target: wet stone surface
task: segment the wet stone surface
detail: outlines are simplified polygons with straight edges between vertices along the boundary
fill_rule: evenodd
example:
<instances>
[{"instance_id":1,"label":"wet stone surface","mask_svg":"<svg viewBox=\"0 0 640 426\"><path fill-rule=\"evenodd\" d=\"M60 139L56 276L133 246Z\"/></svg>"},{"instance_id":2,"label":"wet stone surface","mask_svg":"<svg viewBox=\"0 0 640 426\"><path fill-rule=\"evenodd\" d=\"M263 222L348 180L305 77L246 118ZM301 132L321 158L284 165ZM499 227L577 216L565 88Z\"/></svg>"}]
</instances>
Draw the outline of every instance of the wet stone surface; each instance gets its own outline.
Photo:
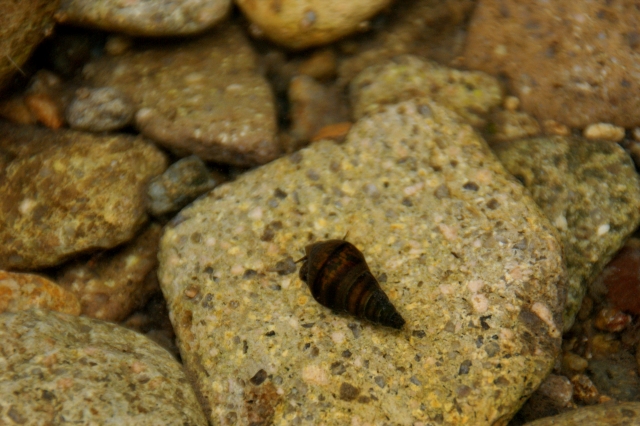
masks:
<instances>
[{"instance_id":1,"label":"wet stone surface","mask_svg":"<svg viewBox=\"0 0 640 426\"><path fill-rule=\"evenodd\" d=\"M50 131L33 127L23 127L0 123L0 151L4 151L12 159L0 173L0 250L0 267L7 269L36 269L60 264L72 255L87 251L112 248L131 239L147 219L146 208L146 186L151 178L163 172L166 167L166 156L144 138L121 135L101 136L67 130Z\"/></svg>"},{"instance_id":2,"label":"wet stone surface","mask_svg":"<svg viewBox=\"0 0 640 426\"><path fill-rule=\"evenodd\" d=\"M598 275L640 223L640 181L630 157L621 147L609 142L557 137L525 139L494 146L494 150L507 169L523 183L541 208L560 233L565 250L569 280L564 322L565 331L570 328L579 309L588 284Z\"/></svg>"},{"instance_id":3,"label":"wet stone surface","mask_svg":"<svg viewBox=\"0 0 640 426\"><path fill-rule=\"evenodd\" d=\"M296 421L330 425L387 421L397 424L428 422L481 425L507 421L550 371L560 348L564 277L561 247L552 226L469 126L440 105L403 102L357 122L342 146L326 140L239 177L236 181L219 187L184 210L169 224L161 243L159 276L186 369L193 378L212 424L285 423ZM349 241L364 253L368 266L407 323L400 332L335 312L318 304L298 276L294 260L302 257L303 247L311 242L347 235Z\"/></svg>"},{"instance_id":4,"label":"wet stone surface","mask_svg":"<svg viewBox=\"0 0 640 426\"><path fill-rule=\"evenodd\" d=\"M110 423L143 425L174 424L207 425L206 420L181 367L169 353L142 335L110 323L41 310L30 310L17 313L4 313L0 315L0 423L36 425L69 423L84 424L106 424Z\"/></svg>"},{"instance_id":5,"label":"wet stone surface","mask_svg":"<svg viewBox=\"0 0 640 426\"><path fill-rule=\"evenodd\" d=\"M279 155L280 149L276 139L276 119L272 92L266 80L258 73L255 54L241 30L232 24L225 24L204 36L194 39L176 40L159 45L155 43L141 44L118 56L105 56L85 66L84 76L90 85L116 88L131 97L136 109L135 124L140 132L181 156L195 154L204 160L237 165L256 165L271 161Z\"/></svg>"}]
</instances>

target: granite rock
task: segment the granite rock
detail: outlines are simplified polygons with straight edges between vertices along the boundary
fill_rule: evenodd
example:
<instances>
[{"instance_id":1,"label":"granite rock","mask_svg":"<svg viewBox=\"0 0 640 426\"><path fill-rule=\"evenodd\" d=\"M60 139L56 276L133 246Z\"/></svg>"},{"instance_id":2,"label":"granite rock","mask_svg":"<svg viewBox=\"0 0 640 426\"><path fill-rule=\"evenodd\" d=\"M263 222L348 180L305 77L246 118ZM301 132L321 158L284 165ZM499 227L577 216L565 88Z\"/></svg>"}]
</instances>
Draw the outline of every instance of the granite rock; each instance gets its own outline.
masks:
<instances>
[{"instance_id":1,"label":"granite rock","mask_svg":"<svg viewBox=\"0 0 640 426\"><path fill-rule=\"evenodd\" d=\"M366 114L379 109L381 105L392 104L416 97L431 99L453 110L475 127L482 127L486 122L484 117L493 108L499 105L502 100L501 87L496 79L484 73L455 70L411 55L403 55L383 64L371 66L352 79L349 90L354 119L358 119Z\"/></svg>"},{"instance_id":2,"label":"granite rock","mask_svg":"<svg viewBox=\"0 0 640 426\"><path fill-rule=\"evenodd\" d=\"M57 311L72 315L79 315L81 311L80 303L73 293L67 291L53 282L45 278L34 274L20 273L15 273L4 271L0 271L0 313L5 312L15 312L32 308L39 308Z\"/></svg>"},{"instance_id":3,"label":"granite rock","mask_svg":"<svg viewBox=\"0 0 640 426\"><path fill-rule=\"evenodd\" d=\"M494 150L507 169L523 183L541 208L560 233L564 246L569 278L567 301L564 317L564 331L568 330L573 323L588 285L595 279L640 223L640 179L628 154L617 144L601 141L587 141L577 138L555 136L520 140L493 146Z\"/></svg>"},{"instance_id":4,"label":"granite rock","mask_svg":"<svg viewBox=\"0 0 640 426\"><path fill-rule=\"evenodd\" d=\"M640 402L625 402L623 403L608 403L588 407L584 407L555 416L541 419L528 423L524 426L563 426L586 425L613 426L624 426L636 424L640 421Z\"/></svg>"},{"instance_id":5,"label":"granite rock","mask_svg":"<svg viewBox=\"0 0 640 426\"><path fill-rule=\"evenodd\" d=\"M267 82L258 72L255 54L239 27L226 24L199 38L159 43L141 43L119 56L105 56L85 66L84 77L91 86L116 88L130 96L137 111L135 123L140 132L181 156L195 154L204 160L245 166L266 163L277 157L280 151L276 138L276 115L272 92Z\"/></svg>"},{"instance_id":6,"label":"granite rock","mask_svg":"<svg viewBox=\"0 0 640 426\"><path fill-rule=\"evenodd\" d=\"M264 35L278 43L292 49L301 49L313 46L327 44L351 33L358 31L368 19L390 4L392 0L352 0L348 2L333 0L280 0L276 3L251 0L235 0L238 6L255 27L254 31Z\"/></svg>"},{"instance_id":7,"label":"granite rock","mask_svg":"<svg viewBox=\"0 0 640 426\"><path fill-rule=\"evenodd\" d=\"M207 425L206 421L195 395L181 367L170 354L146 337L117 325L85 317L77 317L41 310L29 310L16 313L0 313L0 423L34 425L71 423L82 424L126 424L147 425L170 424Z\"/></svg>"},{"instance_id":8,"label":"granite rock","mask_svg":"<svg viewBox=\"0 0 640 426\"><path fill-rule=\"evenodd\" d=\"M77 260L63 267L58 274L57 281L60 286L77 296L82 306L82 314L94 318L117 322L123 320L134 310L142 307L153 294L159 290L156 274L157 260L157 250L161 232L161 226L153 224L125 246L112 253L104 252L86 261Z\"/></svg>"},{"instance_id":9,"label":"granite rock","mask_svg":"<svg viewBox=\"0 0 640 426\"><path fill-rule=\"evenodd\" d=\"M635 2L568 2L561 0L550 0L542 4L515 0L480 0L470 23L463 58L467 67L506 77L510 90L521 99L523 109L541 120L552 119L573 127L582 128L592 123L607 122L626 127L640 125L640 118L636 112L640 107L640 78L635 70L640 66L638 51L640 44L637 28L640 13Z\"/></svg>"},{"instance_id":10,"label":"granite rock","mask_svg":"<svg viewBox=\"0 0 640 426\"><path fill-rule=\"evenodd\" d=\"M131 239L146 220L146 186L151 178L163 172L166 167L166 157L156 147L146 140L126 135L101 136L66 130L53 131L0 123L0 151L5 150L13 159L0 173L0 249L0 267L7 269L36 269L60 264L72 255L87 251L112 248Z\"/></svg>"},{"instance_id":11,"label":"granite rock","mask_svg":"<svg viewBox=\"0 0 640 426\"><path fill-rule=\"evenodd\" d=\"M167 36L186 35L204 31L225 18L230 7L230 0L156 0L130 1L108 0L62 0L60 7L55 16L56 20L61 23L85 26L112 32L121 32L132 35L147 36Z\"/></svg>"},{"instance_id":12,"label":"granite rock","mask_svg":"<svg viewBox=\"0 0 640 426\"><path fill-rule=\"evenodd\" d=\"M199 389L200 399L212 424L264 422L282 424L296 421L330 425L377 423L383 418L400 425L428 422L481 425L504 424L551 371L560 346L565 271L561 248L554 229L521 187L504 169L478 135L455 114L434 103L403 102L356 122L343 145L321 140L303 150L242 175L235 181L217 188L179 213L167 226L161 243L159 275L186 368ZM382 287L408 324L398 331L330 311L313 300L307 286L298 278L296 263L307 243L346 236L362 252Z\"/></svg>"},{"instance_id":13,"label":"granite rock","mask_svg":"<svg viewBox=\"0 0 640 426\"><path fill-rule=\"evenodd\" d=\"M134 107L128 96L118 90L111 88L91 88L83 87L76 90L74 98L70 102L66 110L65 116L70 127L74 129L95 132L114 131L131 124L135 111Z\"/></svg>"},{"instance_id":14,"label":"granite rock","mask_svg":"<svg viewBox=\"0 0 640 426\"><path fill-rule=\"evenodd\" d=\"M28 2L10 0L2 2L2 13L0 17L0 91L9 83L12 76L21 71L22 66L30 56L36 47L53 29L53 15L59 4L60 0L36 0Z\"/></svg>"}]
</instances>

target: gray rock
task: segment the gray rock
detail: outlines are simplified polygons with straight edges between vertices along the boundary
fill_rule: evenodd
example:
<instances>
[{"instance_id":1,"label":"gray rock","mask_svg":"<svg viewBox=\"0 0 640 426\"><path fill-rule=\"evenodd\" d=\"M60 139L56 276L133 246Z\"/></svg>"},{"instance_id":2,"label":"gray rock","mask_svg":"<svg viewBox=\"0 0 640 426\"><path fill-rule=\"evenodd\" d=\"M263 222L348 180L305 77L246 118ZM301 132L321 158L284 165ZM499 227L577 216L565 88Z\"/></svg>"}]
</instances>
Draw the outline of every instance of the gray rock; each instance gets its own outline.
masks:
<instances>
[{"instance_id":1,"label":"gray rock","mask_svg":"<svg viewBox=\"0 0 640 426\"><path fill-rule=\"evenodd\" d=\"M223 175L209 172L203 161L198 157L194 155L182 159L173 164L161 175L151 180L147 192L149 199L149 212L155 216L161 216L178 211L199 196L223 182Z\"/></svg>"},{"instance_id":2,"label":"gray rock","mask_svg":"<svg viewBox=\"0 0 640 426\"><path fill-rule=\"evenodd\" d=\"M640 225L640 179L628 154L618 145L610 142L592 141L558 136L554 137L526 139L493 146L494 150L507 169L523 183L541 208L560 233L565 250L569 280L567 300L564 317L564 331L570 328L579 309L588 284L594 280L632 232Z\"/></svg>"},{"instance_id":3,"label":"gray rock","mask_svg":"<svg viewBox=\"0 0 640 426\"><path fill-rule=\"evenodd\" d=\"M111 323L42 310L29 310L16 313L0 314L0 419L1 424L39 425L73 423L77 424L206 425L206 421L195 395L181 367L165 350L144 336Z\"/></svg>"},{"instance_id":4,"label":"gray rock","mask_svg":"<svg viewBox=\"0 0 640 426\"><path fill-rule=\"evenodd\" d=\"M116 0L62 0L60 7L55 17L58 22L76 25L87 26L112 32L121 32L132 35L153 36L162 36L185 35L200 32L216 24L226 16L230 6L230 0L162 0L123 2Z\"/></svg>"},{"instance_id":5,"label":"gray rock","mask_svg":"<svg viewBox=\"0 0 640 426\"><path fill-rule=\"evenodd\" d=\"M610 426L625 426L638 424L640 421L640 402L628 402L624 403L609 403L586 407L582 407L578 409L552 417L543 418L526 424L525 426L564 426L587 425Z\"/></svg>"},{"instance_id":6,"label":"gray rock","mask_svg":"<svg viewBox=\"0 0 640 426\"><path fill-rule=\"evenodd\" d=\"M118 90L111 88L98 88L94 89L85 87L77 90L74 98L69 105L66 111L66 118L71 128L79 130L83 130L97 132L110 131L122 128L132 123L134 112L134 107L131 101L125 94Z\"/></svg>"},{"instance_id":7,"label":"gray rock","mask_svg":"<svg viewBox=\"0 0 640 426\"><path fill-rule=\"evenodd\" d=\"M159 278L171 313L185 365L203 397L211 423L288 423L298 419L315 424L337 425L380 422L383 418L395 424L433 423L487 425L507 421L551 370L560 346L565 271L560 246L552 226L518 184L508 174L477 135L455 115L439 105L404 102L357 122L343 145L322 140L301 151L240 176L236 181L220 186L185 209L167 226L161 243ZM334 312L314 301L307 286L297 276L295 263L309 242L346 236L362 251L375 277L384 274L381 286L408 324L398 331Z\"/></svg>"},{"instance_id":8,"label":"gray rock","mask_svg":"<svg viewBox=\"0 0 640 426\"><path fill-rule=\"evenodd\" d=\"M166 156L145 139L123 135L101 136L66 130L51 131L32 127L23 127L0 123L0 133L4 136L0 142L0 150L4 149L14 158L0 173L0 244L0 269L34 269L56 265L75 254L91 250L112 248L133 238L146 220L146 187L151 178L163 172L166 167Z\"/></svg>"}]
</instances>

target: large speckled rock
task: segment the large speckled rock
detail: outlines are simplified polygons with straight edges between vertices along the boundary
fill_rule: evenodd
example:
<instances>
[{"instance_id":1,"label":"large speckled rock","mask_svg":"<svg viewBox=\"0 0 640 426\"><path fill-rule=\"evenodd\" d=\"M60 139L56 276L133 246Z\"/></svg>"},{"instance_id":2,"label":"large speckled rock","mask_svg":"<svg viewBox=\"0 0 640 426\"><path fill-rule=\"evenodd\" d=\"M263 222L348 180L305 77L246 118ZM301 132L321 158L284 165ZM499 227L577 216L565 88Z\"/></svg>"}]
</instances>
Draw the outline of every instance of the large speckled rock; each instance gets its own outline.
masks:
<instances>
[{"instance_id":1,"label":"large speckled rock","mask_svg":"<svg viewBox=\"0 0 640 426\"><path fill-rule=\"evenodd\" d=\"M483 116L501 103L502 97L500 85L496 79L482 72L461 71L442 66L432 61L426 61L414 56L404 55L384 64L371 66L356 76L350 84L350 96L354 118L358 119L366 114L379 109L381 105L395 103L416 97L424 97L434 100L458 113L475 127L482 127L486 122Z\"/></svg>"},{"instance_id":2,"label":"large speckled rock","mask_svg":"<svg viewBox=\"0 0 640 426\"><path fill-rule=\"evenodd\" d=\"M139 111L134 120L140 132L180 155L195 154L204 160L241 165L254 165L269 162L281 153L276 137L276 114L270 86L257 70L256 56L241 30L235 26L226 24L207 35L193 40L146 44L120 56L105 56L85 66L84 75L92 85L116 88L130 96Z\"/></svg>"},{"instance_id":3,"label":"large speckled rock","mask_svg":"<svg viewBox=\"0 0 640 426\"><path fill-rule=\"evenodd\" d=\"M36 425L70 423L76 424L195 425L207 425L206 420L180 365L166 351L144 336L113 324L92 319L39 310L0 314L0 424Z\"/></svg>"},{"instance_id":4,"label":"large speckled rock","mask_svg":"<svg viewBox=\"0 0 640 426\"><path fill-rule=\"evenodd\" d=\"M32 308L40 308L53 310L73 315L79 315L81 311L80 302L73 293L67 291L53 282L43 277L33 274L19 273L15 273L4 271L0 271L0 313L5 312L15 312Z\"/></svg>"},{"instance_id":5,"label":"large speckled rock","mask_svg":"<svg viewBox=\"0 0 640 426\"><path fill-rule=\"evenodd\" d=\"M87 261L79 260L63 267L59 273L57 279L58 284L79 298L82 307L82 314L94 318L118 322L124 319L134 310L142 307L154 292L159 290L156 274L157 260L157 249L162 228L157 224L153 224L127 245L113 253L103 253L95 258L91 258Z\"/></svg>"},{"instance_id":6,"label":"large speckled rock","mask_svg":"<svg viewBox=\"0 0 640 426\"><path fill-rule=\"evenodd\" d=\"M538 204L559 231L565 248L568 277L568 292L564 320L565 331L570 328L579 309L588 284L597 276L630 235L640 224L640 179L628 154L618 144L601 141L586 141L581 138L556 137L526 139L493 146L495 151L507 169L522 181Z\"/></svg>"},{"instance_id":7,"label":"large speckled rock","mask_svg":"<svg viewBox=\"0 0 640 426\"><path fill-rule=\"evenodd\" d=\"M356 31L371 17L391 3L391 0L352 0L348 2L337 0L279 0L275 2L270 2L251 0L235 0L239 7L257 29L271 39L289 48L300 49L329 43Z\"/></svg>"},{"instance_id":8,"label":"large speckled rock","mask_svg":"<svg viewBox=\"0 0 640 426\"><path fill-rule=\"evenodd\" d=\"M625 402L623 403L609 403L586 407L582 407L572 411L551 417L541 419L528 423L524 426L564 426L587 425L610 426L626 426L640 424L640 402Z\"/></svg>"},{"instance_id":9,"label":"large speckled rock","mask_svg":"<svg viewBox=\"0 0 640 426\"><path fill-rule=\"evenodd\" d=\"M65 130L52 131L31 127L20 127L0 123L0 150L6 149L14 158L0 174L0 267L7 269L35 269L59 264L73 254L90 250L111 248L132 238L146 219L146 185L151 178L163 172L166 167L166 156L145 139L122 135L101 136Z\"/></svg>"},{"instance_id":10,"label":"large speckled rock","mask_svg":"<svg viewBox=\"0 0 640 426\"><path fill-rule=\"evenodd\" d=\"M20 67L25 63L41 40L53 31L53 15L61 0L36 0L32 1L4 0L0 4L0 43L0 91L8 83L13 75L21 71Z\"/></svg>"},{"instance_id":11,"label":"large speckled rock","mask_svg":"<svg viewBox=\"0 0 640 426\"><path fill-rule=\"evenodd\" d=\"M200 32L214 25L226 16L230 6L230 0L156 0L148 1L92 0L62 0L60 8L55 17L58 22L69 24L87 26L113 32L122 32L133 35L152 36L162 36L185 35Z\"/></svg>"},{"instance_id":12,"label":"large speckled rock","mask_svg":"<svg viewBox=\"0 0 640 426\"><path fill-rule=\"evenodd\" d=\"M629 1L614 2L547 0L543 4L518 0L482 0L477 3L468 31L463 58L467 67L503 76L511 91L521 99L523 109L539 119L551 119L573 127L584 127L592 123L606 122L625 127L640 126L640 77L636 70L640 67L638 24L640 16L636 3Z\"/></svg>"},{"instance_id":13,"label":"large speckled rock","mask_svg":"<svg viewBox=\"0 0 640 426\"><path fill-rule=\"evenodd\" d=\"M324 425L374 424L384 419L403 425L430 422L477 425L504 424L551 370L560 345L565 270L560 246L552 226L471 128L448 110L436 104L404 102L357 122L343 145L321 140L304 150L243 175L230 184L220 186L184 210L169 225L161 242L159 277L178 337L182 357L213 424L288 423L295 419ZM401 332L333 312L314 301L307 286L298 278L296 263L308 242L346 236L362 250L374 275L381 276L382 287L407 322Z\"/></svg>"}]
</instances>

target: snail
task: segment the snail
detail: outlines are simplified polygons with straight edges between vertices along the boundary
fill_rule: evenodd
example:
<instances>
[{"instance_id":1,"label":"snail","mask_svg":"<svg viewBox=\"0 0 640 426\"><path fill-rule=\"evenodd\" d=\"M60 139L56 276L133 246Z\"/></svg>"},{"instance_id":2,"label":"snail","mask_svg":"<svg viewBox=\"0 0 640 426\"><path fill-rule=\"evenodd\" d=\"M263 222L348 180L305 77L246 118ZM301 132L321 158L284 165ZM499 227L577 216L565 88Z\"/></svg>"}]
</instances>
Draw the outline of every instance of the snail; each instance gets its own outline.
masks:
<instances>
[{"instance_id":1,"label":"snail","mask_svg":"<svg viewBox=\"0 0 640 426\"><path fill-rule=\"evenodd\" d=\"M303 262L299 272L300 279L307 283L315 300L322 305L338 312L346 312L356 317L366 319L372 322L397 329L401 329L406 322L391 303L370 271L363 254L352 244L344 240L328 240L310 244L305 247L305 256L296 262Z\"/></svg>"}]
</instances>

